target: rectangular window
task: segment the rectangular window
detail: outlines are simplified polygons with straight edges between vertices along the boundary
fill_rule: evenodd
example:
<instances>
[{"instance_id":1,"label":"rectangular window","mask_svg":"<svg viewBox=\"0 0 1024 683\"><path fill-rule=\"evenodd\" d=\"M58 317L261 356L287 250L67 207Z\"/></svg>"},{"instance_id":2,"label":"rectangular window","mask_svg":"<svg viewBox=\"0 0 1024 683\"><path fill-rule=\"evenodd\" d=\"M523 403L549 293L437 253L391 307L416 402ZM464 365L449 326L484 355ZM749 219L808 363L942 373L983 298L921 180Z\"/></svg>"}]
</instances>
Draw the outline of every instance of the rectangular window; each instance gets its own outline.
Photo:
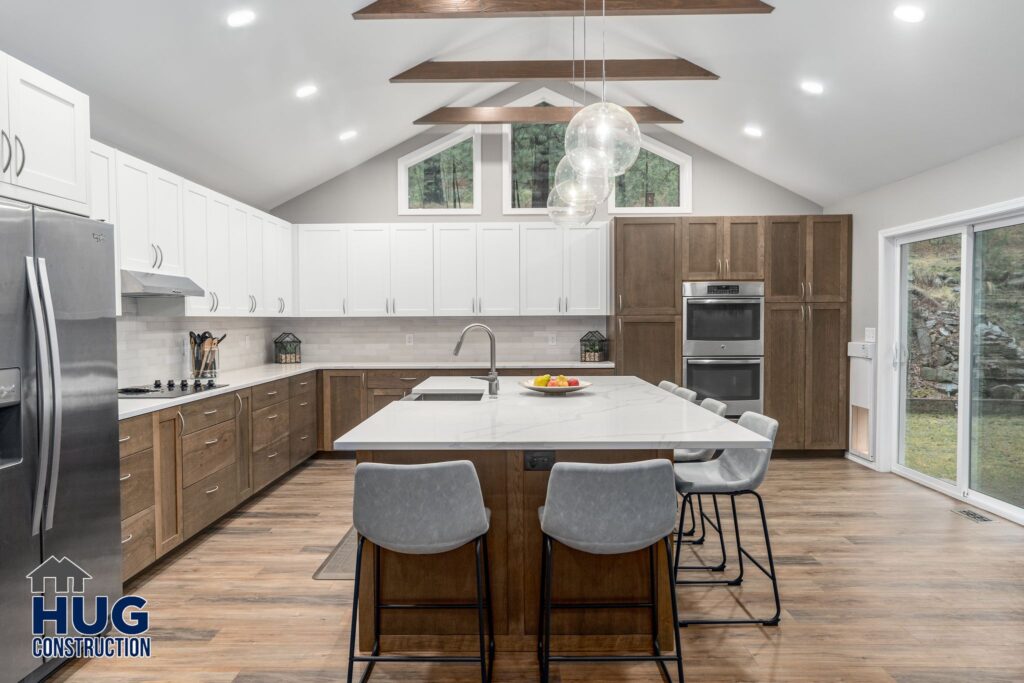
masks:
<instances>
[{"instance_id":1,"label":"rectangular window","mask_svg":"<svg viewBox=\"0 0 1024 683\"><path fill-rule=\"evenodd\" d=\"M565 124L511 124L511 185L512 209L546 209L548 196L553 187L555 173L557 165L564 155Z\"/></svg>"}]
</instances>

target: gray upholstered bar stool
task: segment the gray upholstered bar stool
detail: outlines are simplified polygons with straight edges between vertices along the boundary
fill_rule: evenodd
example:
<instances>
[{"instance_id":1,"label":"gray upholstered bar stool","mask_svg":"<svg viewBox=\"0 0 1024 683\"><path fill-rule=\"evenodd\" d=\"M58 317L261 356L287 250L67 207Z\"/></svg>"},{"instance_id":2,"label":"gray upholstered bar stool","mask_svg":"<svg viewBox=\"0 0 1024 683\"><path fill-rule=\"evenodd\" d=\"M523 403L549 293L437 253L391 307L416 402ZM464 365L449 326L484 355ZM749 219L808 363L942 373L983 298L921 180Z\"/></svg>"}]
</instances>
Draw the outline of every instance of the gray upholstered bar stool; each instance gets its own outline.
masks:
<instances>
[{"instance_id":1,"label":"gray upholstered bar stool","mask_svg":"<svg viewBox=\"0 0 1024 683\"><path fill-rule=\"evenodd\" d=\"M377 662L439 662L478 663L481 669L481 682L486 683L492 676L495 647L487 543L490 512L484 505L479 479L472 463L467 460L419 465L393 465L374 463L361 463L356 467L353 522L359 536L357 551L347 681L352 683L355 661L369 664L359 681L366 682ZM475 544L476 602L452 604L389 604L381 602L380 548L397 553L421 555L441 554L469 544ZM474 609L478 612L480 657L380 655L381 616L383 611L409 609ZM355 655L355 643L363 551L366 540L373 544L374 642L370 656Z\"/></svg>"},{"instance_id":2,"label":"gray upholstered bar stool","mask_svg":"<svg viewBox=\"0 0 1024 683\"><path fill-rule=\"evenodd\" d=\"M739 585L744 580L744 556L771 580L775 605L775 614L767 619L686 619L678 621L680 626L695 624L750 624L777 625L782 614L776 573L763 500L757 490L764 480L769 466L772 450L770 446L763 449L737 448L725 449L717 459L704 462L679 463L674 466L677 491L683 495L707 494L730 496L739 566L739 573L734 579L677 581L677 585ZM757 500L767 554L768 568L764 566L745 549L742 544L735 498L750 494ZM768 439L773 446L778 427L776 420L748 411L740 417L738 424ZM676 565L678 568L680 546L677 541L676 554ZM723 534L720 522L716 529L721 538Z\"/></svg>"},{"instance_id":3,"label":"gray upholstered bar stool","mask_svg":"<svg viewBox=\"0 0 1024 683\"><path fill-rule=\"evenodd\" d=\"M682 387L677 387L672 391L675 395L697 405L697 399L698 395L695 391Z\"/></svg>"},{"instance_id":4,"label":"gray upholstered bar stool","mask_svg":"<svg viewBox=\"0 0 1024 683\"><path fill-rule=\"evenodd\" d=\"M543 538L541 580L541 597L538 648L542 683L548 683L550 662L588 662L655 661L666 679L671 680L666 663L675 661L679 683L684 679L679 630L675 628L675 655L663 654L658 636L657 561L657 545L663 542L667 556L669 587L673 619L678 621L674 574L672 568L670 536L675 522L676 499L671 463L666 460L649 460L633 463L615 464L559 463L553 467L548 485L545 506L538 510ZM552 597L553 546L556 542L581 552L599 555L619 555L647 549L648 553L650 601L622 603L557 603ZM651 611L652 655L551 656L551 616L554 609L624 609L646 608Z\"/></svg>"},{"instance_id":5,"label":"gray upholstered bar stool","mask_svg":"<svg viewBox=\"0 0 1024 683\"><path fill-rule=\"evenodd\" d=\"M677 537L677 548L680 543L685 543L697 545L703 544L706 537L706 516L702 505L703 501L701 495L684 495L682 503L683 506L680 519L682 525L685 521L685 517L687 506L690 512L691 528L682 532L681 537L692 537L696 535L697 522L700 521L701 533L699 537L683 540ZM686 462L700 462L712 459L717 451L715 448L708 449L675 449L674 454L675 463ZM725 416L727 409L726 404L713 398L707 397L700 403L701 407L721 417ZM724 542L720 537L722 560L720 565L711 569L718 571L723 570L726 562ZM717 499L713 498L716 519L720 528L720 515L717 504ZM694 498L697 498L697 511L694 510Z\"/></svg>"},{"instance_id":6,"label":"gray upholstered bar stool","mask_svg":"<svg viewBox=\"0 0 1024 683\"><path fill-rule=\"evenodd\" d=\"M664 380L659 383L658 387L663 390L671 393L679 386L671 381Z\"/></svg>"}]
</instances>

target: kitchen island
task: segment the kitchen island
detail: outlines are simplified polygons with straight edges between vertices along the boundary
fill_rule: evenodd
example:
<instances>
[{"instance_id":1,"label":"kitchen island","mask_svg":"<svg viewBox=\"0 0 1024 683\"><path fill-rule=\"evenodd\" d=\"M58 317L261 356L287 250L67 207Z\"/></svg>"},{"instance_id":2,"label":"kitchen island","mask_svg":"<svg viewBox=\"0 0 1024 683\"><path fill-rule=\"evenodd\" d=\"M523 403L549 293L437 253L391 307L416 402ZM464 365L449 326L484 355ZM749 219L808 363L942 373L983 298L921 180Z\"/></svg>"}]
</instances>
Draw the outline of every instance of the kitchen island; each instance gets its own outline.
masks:
<instances>
[{"instance_id":1,"label":"kitchen island","mask_svg":"<svg viewBox=\"0 0 1024 683\"><path fill-rule=\"evenodd\" d=\"M485 382L463 377L431 377L413 389L413 394L388 406L333 442L336 451L355 451L359 462L412 464L467 459L475 465L492 518L489 541L497 648L506 651L529 651L536 647L540 574L541 531L536 510L544 504L550 467L557 461L612 463L671 457L673 448L767 447L769 443L760 436L635 377L581 377L593 385L582 392L561 396L541 395L519 385L524 378L504 378L497 398L487 398ZM637 602L647 598L647 551L617 556L593 556L556 545L553 593L560 602ZM381 590L384 601L407 603L466 601L475 591L471 545L442 555L412 556L381 552ZM552 625L554 648L572 650L647 649L650 643L650 614L645 610L556 611ZM381 626L383 649L427 649L443 651L468 651L476 648L476 616L468 610L443 611L389 611ZM371 553L365 553L360 597L359 648L368 651L373 642L373 571ZM668 592L659 587L659 636L664 647L673 642L673 628ZM658 587L666 586L664 549L658 546Z\"/></svg>"}]
</instances>

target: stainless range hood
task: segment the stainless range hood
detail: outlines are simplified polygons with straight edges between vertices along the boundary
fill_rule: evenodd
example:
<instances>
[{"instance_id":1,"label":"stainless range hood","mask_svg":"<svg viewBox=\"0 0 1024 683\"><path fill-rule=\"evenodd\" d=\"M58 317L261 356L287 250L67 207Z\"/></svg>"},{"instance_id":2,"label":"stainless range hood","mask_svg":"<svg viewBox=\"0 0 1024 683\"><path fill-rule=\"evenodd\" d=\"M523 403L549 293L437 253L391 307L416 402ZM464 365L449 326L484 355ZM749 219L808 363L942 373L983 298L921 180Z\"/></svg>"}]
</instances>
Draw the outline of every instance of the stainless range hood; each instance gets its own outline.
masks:
<instances>
[{"instance_id":1,"label":"stainless range hood","mask_svg":"<svg viewBox=\"0 0 1024 683\"><path fill-rule=\"evenodd\" d=\"M201 297L205 296L205 291L189 278L182 276L126 270L121 270L121 295L127 297L184 297L188 296Z\"/></svg>"}]
</instances>

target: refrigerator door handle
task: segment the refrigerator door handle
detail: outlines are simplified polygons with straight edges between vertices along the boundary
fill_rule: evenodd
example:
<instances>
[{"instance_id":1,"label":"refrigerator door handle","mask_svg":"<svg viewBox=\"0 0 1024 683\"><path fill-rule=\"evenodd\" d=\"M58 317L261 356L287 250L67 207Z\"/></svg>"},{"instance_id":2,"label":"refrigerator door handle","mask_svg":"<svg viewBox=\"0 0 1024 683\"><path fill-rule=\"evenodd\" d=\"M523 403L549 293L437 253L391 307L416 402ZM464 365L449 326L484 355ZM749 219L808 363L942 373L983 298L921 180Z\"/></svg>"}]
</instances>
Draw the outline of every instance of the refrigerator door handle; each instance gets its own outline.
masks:
<instances>
[{"instance_id":1,"label":"refrigerator door handle","mask_svg":"<svg viewBox=\"0 0 1024 683\"><path fill-rule=\"evenodd\" d=\"M35 331L36 342L39 359L39 380L38 384L41 398L41 419L39 458L36 488L33 506L32 535L37 537L41 532L42 512L48 474L52 418L50 369L42 307L34 259L27 255L26 260L29 296Z\"/></svg>"},{"instance_id":2,"label":"refrigerator door handle","mask_svg":"<svg viewBox=\"0 0 1024 683\"><path fill-rule=\"evenodd\" d=\"M52 471L48 494L45 529L49 530L53 528L61 460L63 419L62 398L62 376L57 331L51 290L45 258L38 258L38 263L41 287L49 339L50 362L53 385L53 396L52 400L53 410L53 434L50 459Z\"/></svg>"}]
</instances>

